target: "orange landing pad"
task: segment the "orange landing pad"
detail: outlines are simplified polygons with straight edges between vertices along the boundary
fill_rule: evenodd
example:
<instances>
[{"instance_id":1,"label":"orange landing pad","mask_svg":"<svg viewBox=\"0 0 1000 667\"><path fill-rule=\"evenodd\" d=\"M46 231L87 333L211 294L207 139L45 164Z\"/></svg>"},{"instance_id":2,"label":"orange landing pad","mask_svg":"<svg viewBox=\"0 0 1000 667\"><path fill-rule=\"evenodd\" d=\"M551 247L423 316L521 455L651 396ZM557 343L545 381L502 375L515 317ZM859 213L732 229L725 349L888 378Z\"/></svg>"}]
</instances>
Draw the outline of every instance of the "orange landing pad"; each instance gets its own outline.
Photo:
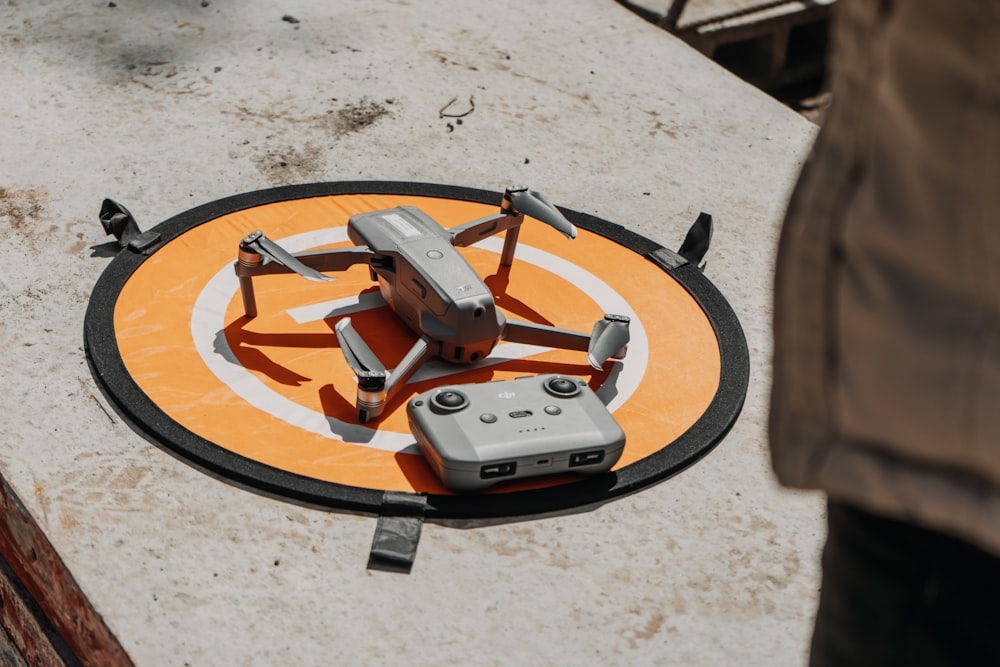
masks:
<instances>
[{"instance_id":1,"label":"orange landing pad","mask_svg":"<svg viewBox=\"0 0 1000 667\"><path fill-rule=\"evenodd\" d=\"M614 224L563 209L581 231L575 241L530 218L522 225L516 258L509 270L498 267L503 234L459 251L480 275L506 317L589 333L605 312L630 315L632 337L626 357L594 371L583 352L500 344L487 359L467 367L436 360L423 366L392 398L379 421L361 424L355 407L356 381L339 346L333 327L345 315L390 370L417 338L382 300L366 264L335 274L335 282L315 283L290 274L255 277L258 317L246 319L233 265L240 239L257 229L292 252L354 246L345 233L348 219L355 214L405 205L417 207L447 228L497 212L501 194L422 184L363 182L295 186L242 195L199 207L155 227L161 241L145 254L125 249L118 254L95 289L87 319L86 341L94 370L106 392L136 426L196 463L237 481L296 499L345 508L376 509L383 491L419 492L435 499L442 515L521 514L599 501L659 480L694 461L719 441L739 413L746 387L746 347L740 327L728 305L695 266ZM498 485L485 494L455 497L439 483L416 449L405 418L406 400L437 385L505 379L542 373L582 376L604 399L627 435L625 451L613 471L591 480L569 475Z\"/></svg>"}]
</instances>

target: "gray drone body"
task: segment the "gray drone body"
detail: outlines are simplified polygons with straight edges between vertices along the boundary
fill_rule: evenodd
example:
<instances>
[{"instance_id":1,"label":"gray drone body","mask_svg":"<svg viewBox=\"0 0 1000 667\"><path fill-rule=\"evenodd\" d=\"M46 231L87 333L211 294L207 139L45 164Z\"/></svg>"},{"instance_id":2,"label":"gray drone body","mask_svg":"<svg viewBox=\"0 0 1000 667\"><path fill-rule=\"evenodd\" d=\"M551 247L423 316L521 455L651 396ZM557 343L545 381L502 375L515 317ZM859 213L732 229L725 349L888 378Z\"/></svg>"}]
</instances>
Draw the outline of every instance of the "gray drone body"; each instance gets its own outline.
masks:
<instances>
[{"instance_id":1,"label":"gray drone body","mask_svg":"<svg viewBox=\"0 0 1000 667\"><path fill-rule=\"evenodd\" d=\"M423 212L413 207L400 207L352 216L348 231L350 239L359 245L365 245L384 258L372 264L372 270L377 278L382 296L392 309L411 329L438 342L438 357L460 364L472 363L487 356L503 332L506 319L497 309L492 295L482 279L451 243L451 234Z\"/></svg>"},{"instance_id":2,"label":"gray drone body","mask_svg":"<svg viewBox=\"0 0 1000 667\"><path fill-rule=\"evenodd\" d=\"M257 315L252 279L260 275L294 273L315 281L333 280L323 272L342 271L356 264L367 264L389 306L419 337L395 368L388 370L354 328L348 316L338 321L334 328L346 360L358 379L357 409L361 423L380 417L393 390L402 385L424 362L436 356L451 363L468 364L486 357L499 340L586 352L590 365L599 370L608 358L624 358L629 339L628 316L608 314L596 322L590 334L545 325L508 319L499 311L487 285L456 249L504 231L505 235L498 272L510 271L520 229L526 214L553 227L572 240L577 234L576 227L539 193L521 187L505 190L498 213L447 229L416 208L404 206L351 216L347 235L357 246L292 254L256 230L241 241L236 264L246 317Z\"/></svg>"}]
</instances>

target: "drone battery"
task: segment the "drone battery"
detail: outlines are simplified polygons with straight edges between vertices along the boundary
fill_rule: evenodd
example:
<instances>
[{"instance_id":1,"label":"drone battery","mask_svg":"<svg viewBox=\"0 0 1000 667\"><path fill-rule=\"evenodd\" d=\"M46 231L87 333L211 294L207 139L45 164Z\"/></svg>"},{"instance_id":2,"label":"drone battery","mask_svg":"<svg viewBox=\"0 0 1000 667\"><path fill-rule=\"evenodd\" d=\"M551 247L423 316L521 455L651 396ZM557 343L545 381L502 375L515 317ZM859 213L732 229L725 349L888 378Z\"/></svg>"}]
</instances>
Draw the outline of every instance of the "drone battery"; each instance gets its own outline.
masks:
<instances>
[{"instance_id":1,"label":"drone battery","mask_svg":"<svg viewBox=\"0 0 1000 667\"><path fill-rule=\"evenodd\" d=\"M499 482L566 472L591 475L607 472L620 458L625 442L625 434L602 402L582 379L560 375L541 375L494 382L438 387L409 400L407 411L410 427L429 465L448 488L461 492L481 491Z\"/></svg>"}]
</instances>

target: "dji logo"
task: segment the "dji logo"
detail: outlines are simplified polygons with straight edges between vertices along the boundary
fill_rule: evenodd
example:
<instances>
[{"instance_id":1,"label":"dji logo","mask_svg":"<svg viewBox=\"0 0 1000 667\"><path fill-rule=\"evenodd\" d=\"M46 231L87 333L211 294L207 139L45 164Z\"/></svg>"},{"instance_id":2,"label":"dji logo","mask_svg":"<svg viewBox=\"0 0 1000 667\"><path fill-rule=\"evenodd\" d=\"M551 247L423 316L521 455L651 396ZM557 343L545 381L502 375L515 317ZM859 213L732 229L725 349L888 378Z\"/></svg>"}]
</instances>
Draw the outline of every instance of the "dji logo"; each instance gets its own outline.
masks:
<instances>
[{"instance_id":1,"label":"dji logo","mask_svg":"<svg viewBox=\"0 0 1000 667\"><path fill-rule=\"evenodd\" d=\"M510 399L515 397L516 393L512 391L506 391L498 394L498 398L505 399Z\"/></svg>"}]
</instances>

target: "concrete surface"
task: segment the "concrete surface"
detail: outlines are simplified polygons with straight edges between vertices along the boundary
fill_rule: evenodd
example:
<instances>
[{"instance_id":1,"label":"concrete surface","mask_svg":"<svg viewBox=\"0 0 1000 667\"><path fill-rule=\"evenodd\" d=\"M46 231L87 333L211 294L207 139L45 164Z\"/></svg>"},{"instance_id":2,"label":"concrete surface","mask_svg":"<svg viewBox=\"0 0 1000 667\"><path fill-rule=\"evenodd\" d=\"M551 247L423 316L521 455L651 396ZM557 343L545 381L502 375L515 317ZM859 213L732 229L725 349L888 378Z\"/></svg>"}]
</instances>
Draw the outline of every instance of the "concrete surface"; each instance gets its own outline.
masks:
<instances>
[{"instance_id":1,"label":"concrete surface","mask_svg":"<svg viewBox=\"0 0 1000 667\"><path fill-rule=\"evenodd\" d=\"M803 663L818 586L817 552L823 536L820 498L778 489L766 453L771 265L780 216L815 127L610 0L513 0L503 3L465 3L454 0L139 1L8 0L0 5L0 340L5 353L6 406L0 415L0 470L124 650L138 665L563 665L794 665ZM365 571L375 521L371 517L322 512L263 497L209 477L140 438L106 406L87 369L81 334L90 289L108 262L89 248L106 241L96 216L105 195L127 204L144 228L206 200L280 184L345 179L419 180L493 189L524 181L560 204L614 221L674 248L699 210L714 212L718 224L706 271L742 318L751 353L751 385L742 417L726 440L709 456L675 478L589 512L526 521L427 525L410 576ZM438 113L454 97L476 106L460 125Z\"/></svg>"}]
</instances>

